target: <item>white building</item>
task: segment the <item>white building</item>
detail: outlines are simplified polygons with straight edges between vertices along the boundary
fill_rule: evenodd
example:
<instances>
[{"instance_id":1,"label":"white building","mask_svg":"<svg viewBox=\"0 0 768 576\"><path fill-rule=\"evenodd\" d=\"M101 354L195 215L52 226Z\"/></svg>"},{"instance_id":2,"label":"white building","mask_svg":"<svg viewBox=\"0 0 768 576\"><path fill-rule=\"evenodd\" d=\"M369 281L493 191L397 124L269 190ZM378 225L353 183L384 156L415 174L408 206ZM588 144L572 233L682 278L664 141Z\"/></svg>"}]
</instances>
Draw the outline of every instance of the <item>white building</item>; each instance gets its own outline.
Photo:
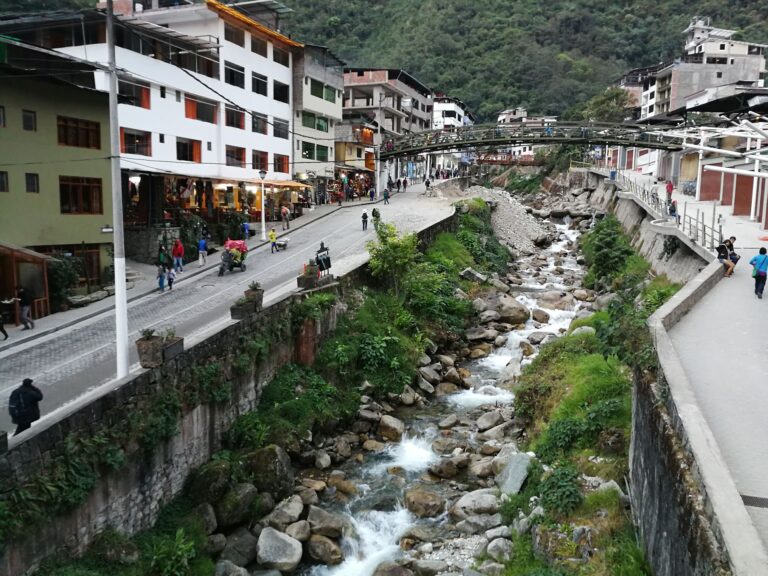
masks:
<instances>
[{"instance_id":1,"label":"white building","mask_svg":"<svg viewBox=\"0 0 768 576\"><path fill-rule=\"evenodd\" d=\"M266 181L290 180L292 155L291 95L293 52L303 46L271 28L285 8L277 2L270 2L270 8L250 15L214 0L201 3L173 2L178 5L120 14L116 18L116 60L119 71L121 101L118 112L121 136L121 165L131 205L127 207L126 222L130 222L132 208L140 213L139 222L154 223L168 216L158 211L170 196L180 208L198 208L207 215L224 210L241 210L245 205L260 206L260 170L266 171ZM73 15L59 13L3 22L0 29L32 44L43 45L93 62L108 62L104 14L95 10ZM97 72L96 85L101 89L107 88L107 76ZM116 9L131 9L131 3L117 2ZM161 0L159 6L172 4Z\"/></svg>"},{"instance_id":2,"label":"white building","mask_svg":"<svg viewBox=\"0 0 768 576\"><path fill-rule=\"evenodd\" d=\"M443 95L436 95L434 100L432 124L432 128L438 130L459 128L463 126L473 125L476 119L474 115L468 108L466 104L459 99Z\"/></svg>"},{"instance_id":3,"label":"white building","mask_svg":"<svg viewBox=\"0 0 768 576\"><path fill-rule=\"evenodd\" d=\"M344 63L325 47L309 44L295 54L293 90L294 120L295 131L294 162L293 173L294 179L312 184L318 201L325 199L328 182L334 179L335 171L335 140L336 130L342 119L342 109L344 85L343 72Z\"/></svg>"}]
</instances>

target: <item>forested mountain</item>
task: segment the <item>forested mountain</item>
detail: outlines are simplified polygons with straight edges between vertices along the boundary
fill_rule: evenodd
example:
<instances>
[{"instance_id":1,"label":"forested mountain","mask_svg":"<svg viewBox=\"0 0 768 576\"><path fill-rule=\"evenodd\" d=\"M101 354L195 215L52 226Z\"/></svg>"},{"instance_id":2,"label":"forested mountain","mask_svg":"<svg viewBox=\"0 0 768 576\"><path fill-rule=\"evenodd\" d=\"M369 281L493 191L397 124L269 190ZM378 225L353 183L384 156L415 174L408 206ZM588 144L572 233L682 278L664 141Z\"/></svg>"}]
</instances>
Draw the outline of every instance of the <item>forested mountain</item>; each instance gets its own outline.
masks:
<instances>
[{"instance_id":1,"label":"forested mountain","mask_svg":"<svg viewBox=\"0 0 768 576\"><path fill-rule=\"evenodd\" d=\"M519 104L536 113L560 113L596 94L628 68L658 63L682 52L682 32L695 14L710 16L714 26L739 30L742 38L768 44L768 2L764 0L700 0L694 3L687 0L575 0L283 0L296 11L285 22L284 29L299 39L327 45L352 66L381 66L403 68L433 88L463 99L484 119L494 119L496 111Z\"/></svg>"},{"instance_id":2,"label":"forested mountain","mask_svg":"<svg viewBox=\"0 0 768 576\"><path fill-rule=\"evenodd\" d=\"M560 114L593 96L629 68L657 63L679 54L682 49L682 32L695 14L710 16L715 26L740 30L740 38L768 44L768 1L760 0L628 0L282 0L296 11L284 19L283 30L295 38L328 46L352 66L382 66L406 69L431 87L465 100L483 119L492 119L500 109L521 105L536 113ZM18 10L48 10L94 5L95 0L0 0L0 12Z\"/></svg>"}]
</instances>

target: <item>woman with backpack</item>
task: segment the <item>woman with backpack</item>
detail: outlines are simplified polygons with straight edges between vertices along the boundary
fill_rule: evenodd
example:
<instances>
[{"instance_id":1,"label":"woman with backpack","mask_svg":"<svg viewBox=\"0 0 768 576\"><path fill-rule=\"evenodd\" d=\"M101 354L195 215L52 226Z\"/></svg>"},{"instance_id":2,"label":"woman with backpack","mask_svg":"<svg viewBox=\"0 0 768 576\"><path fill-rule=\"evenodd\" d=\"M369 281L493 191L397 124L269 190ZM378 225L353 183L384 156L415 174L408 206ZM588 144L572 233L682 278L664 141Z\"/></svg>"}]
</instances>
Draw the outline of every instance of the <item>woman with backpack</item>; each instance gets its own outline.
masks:
<instances>
[{"instance_id":1,"label":"woman with backpack","mask_svg":"<svg viewBox=\"0 0 768 576\"><path fill-rule=\"evenodd\" d=\"M755 281L755 293L760 300L762 297L766 282L766 278L768 274L768 251L765 247L761 247L758 255L754 256L750 261L750 265L754 266L752 274Z\"/></svg>"}]
</instances>

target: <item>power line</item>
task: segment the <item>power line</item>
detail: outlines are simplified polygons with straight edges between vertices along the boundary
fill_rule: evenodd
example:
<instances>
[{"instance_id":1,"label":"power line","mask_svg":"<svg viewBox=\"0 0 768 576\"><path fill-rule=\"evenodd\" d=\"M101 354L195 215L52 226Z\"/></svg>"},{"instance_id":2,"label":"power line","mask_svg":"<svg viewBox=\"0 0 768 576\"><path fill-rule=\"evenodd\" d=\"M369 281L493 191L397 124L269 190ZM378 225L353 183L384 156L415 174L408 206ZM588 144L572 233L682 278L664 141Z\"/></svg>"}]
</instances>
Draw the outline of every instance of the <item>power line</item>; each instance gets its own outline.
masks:
<instances>
[{"instance_id":1,"label":"power line","mask_svg":"<svg viewBox=\"0 0 768 576\"><path fill-rule=\"evenodd\" d=\"M52 160L33 162L0 163L0 167L8 167L34 165L45 165L78 162L83 162L103 160L110 160L112 156L99 156L93 157L76 159L56 160ZM223 162L199 162L180 160L165 160L148 157L141 159L141 162L146 162L172 164L181 164L184 166L198 166L202 165L219 166L226 166L245 169L249 169L243 166L237 166ZM364 160L365 159L356 157L349 157L339 160L322 160L301 158L301 160L295 160L295 162L306 163L315 163L322 164L343 162ZM122 155L119 157L121 162L130 162L136 164L140 162ZM275 166L276 162L267 162L267 166ZM168 173L175 174L174 172L168 171Z\"/></svg>"}]
</instances>

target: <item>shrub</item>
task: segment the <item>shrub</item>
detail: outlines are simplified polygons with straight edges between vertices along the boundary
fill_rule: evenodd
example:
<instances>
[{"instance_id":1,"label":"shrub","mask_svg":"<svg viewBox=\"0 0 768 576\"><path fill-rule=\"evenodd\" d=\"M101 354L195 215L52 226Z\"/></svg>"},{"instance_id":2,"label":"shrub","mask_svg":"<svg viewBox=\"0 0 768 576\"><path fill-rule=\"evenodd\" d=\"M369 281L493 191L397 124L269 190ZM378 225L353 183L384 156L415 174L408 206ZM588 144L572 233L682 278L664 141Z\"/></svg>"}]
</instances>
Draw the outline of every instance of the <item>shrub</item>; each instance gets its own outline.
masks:
<instances>
[{"instance_id":1,"label":"shrub","mask_svg":"<svg viewBox=\"0 0 768 576\"><path fill-rule=\"evenodd\" d=\"M67 303L67 298L71 295L72 291L78 284L80 276L83 270L82 260L78 258L74 258L70 256L56 255L55 259L49 260L47 264L47 269L48 289L54 311L60 311Z\"/></svg>"},{"instance_id":2,"label":"shrub","mask_svg":"<svg viewBox=\"0 0 768 576\"><path fill-rule=\"evenodd\" d=\"M563 465L554 469L550 475L541 482L541 502L545 509L554 514L563 516L571 513L582 503L583 499L579 482L579 474L576 469L568 465Z\"/></svg>"},{"instance_id":3,"label":"shrub","mask_svg":"<svg viewBox=\"0 0 768 576\"><path fill-rule=\"evenodd\" d=\"M591 232L585 235L582 240L582 250L589 266L588 273L584 281L585 285L592 288L610 284L625 268L626 262L633 252L618 220L612 216L608 216L597 223Z\"/></svg>"}]
</instances>

